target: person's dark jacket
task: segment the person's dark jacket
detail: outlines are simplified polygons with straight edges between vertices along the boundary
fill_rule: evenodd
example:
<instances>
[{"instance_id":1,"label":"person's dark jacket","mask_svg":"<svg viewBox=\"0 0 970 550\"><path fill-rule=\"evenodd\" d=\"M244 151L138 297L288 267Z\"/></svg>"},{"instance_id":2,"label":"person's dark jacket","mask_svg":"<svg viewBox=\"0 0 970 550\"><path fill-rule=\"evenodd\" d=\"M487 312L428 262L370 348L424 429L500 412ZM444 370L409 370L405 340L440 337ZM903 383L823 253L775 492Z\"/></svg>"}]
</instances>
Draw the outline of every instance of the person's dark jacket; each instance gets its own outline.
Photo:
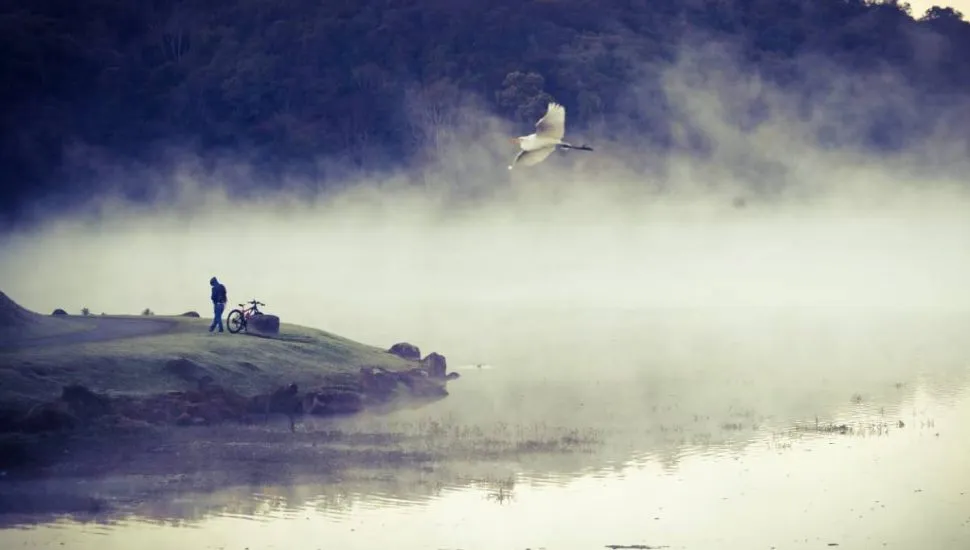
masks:
<instances>
[{"instance_id":1,"label":"person's dark jacket","mask_svg":"<svg viewBox=\"0 0 970 550\"><path fill-rule=\"evenodd\" d=\"M212 287L211 295L211 299L214 304L227 302L227 294L226 287L221 283L216 282Z\"/></svg>"}]
</instances>

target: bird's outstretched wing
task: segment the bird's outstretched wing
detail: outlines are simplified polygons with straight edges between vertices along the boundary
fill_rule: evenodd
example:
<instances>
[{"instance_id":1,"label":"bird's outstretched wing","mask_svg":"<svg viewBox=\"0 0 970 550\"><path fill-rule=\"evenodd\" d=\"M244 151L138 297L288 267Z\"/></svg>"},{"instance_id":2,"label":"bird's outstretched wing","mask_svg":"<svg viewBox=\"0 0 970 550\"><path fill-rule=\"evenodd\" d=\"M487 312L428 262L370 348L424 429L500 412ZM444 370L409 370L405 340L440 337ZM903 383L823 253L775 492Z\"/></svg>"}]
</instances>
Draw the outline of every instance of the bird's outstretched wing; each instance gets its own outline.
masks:
<instances>
[{"instance_id":1,"label":"bird's outstretched wing","mask_svg":"<svg viewBox=\"0 0 970 550\"><path fill-rule=\"evenodd\" d=\"M545 138L559 140L563 138L565 131L565 124L566 112L564 107L560 104L551 101L548 105L546 114L536 123L536 135L541 138Z\"/></svg>"},{"instance_id":2,"label":"bird's outstretched wing","mask_svg":"<svg viewBox=\"0 0 970 550\"><path fill-rule=\"evenodd\" d=\"M509 166L509 170L518 165L527 166L533 166L541 162L551 155L555 150L554 146L531 151L520 151Z\"/></svg>"}]
</instances>

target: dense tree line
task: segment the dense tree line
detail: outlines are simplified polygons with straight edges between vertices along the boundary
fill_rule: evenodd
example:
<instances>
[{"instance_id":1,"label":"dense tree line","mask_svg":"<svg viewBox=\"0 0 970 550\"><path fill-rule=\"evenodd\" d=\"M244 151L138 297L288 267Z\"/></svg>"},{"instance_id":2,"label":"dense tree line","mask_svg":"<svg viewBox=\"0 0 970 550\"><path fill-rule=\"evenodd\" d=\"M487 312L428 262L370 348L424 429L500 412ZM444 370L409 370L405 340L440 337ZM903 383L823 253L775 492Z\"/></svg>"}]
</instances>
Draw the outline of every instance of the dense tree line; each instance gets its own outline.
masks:
<instances>
[{"instance_id":1,"label":"dense tree line","mask_svg":"<svg viewBox=\"0 0 970 550\"><path fill-rule=\"evenodd\" d=\"M131 160L154 153L160 145L176 143L200 151L238 151L264 166L297 165L324 156L372 166L410 162L437 138L433 128L453 122L454 107L470 95L483 101L482 108L513 121L529 122L551 97L569 106L573 128L614 122L639 133L654 147L671 147L670 107L659 89L660 68L674 61L680 44L696 35L700 40L723 39L737 49L739 59L776 84L809 96L818 91L803 72L808 55L860 73L889 67L912 87L924 106L919 119L934 128L947 105L957 104L970 89L970 26L951 8L936 8L915 16L905 3L858 0L170 0L5 0L0 9L0 75L3 106L1 155L4 213L12 213L24 200L57 186L75 144ZM891 149L920 134L917 126L874 115L871 131L859 137L863 145ZM658 90L649 102L629 97L629 83L635 79L649 95L652 81Z\"/></svg>"}]
</instances>

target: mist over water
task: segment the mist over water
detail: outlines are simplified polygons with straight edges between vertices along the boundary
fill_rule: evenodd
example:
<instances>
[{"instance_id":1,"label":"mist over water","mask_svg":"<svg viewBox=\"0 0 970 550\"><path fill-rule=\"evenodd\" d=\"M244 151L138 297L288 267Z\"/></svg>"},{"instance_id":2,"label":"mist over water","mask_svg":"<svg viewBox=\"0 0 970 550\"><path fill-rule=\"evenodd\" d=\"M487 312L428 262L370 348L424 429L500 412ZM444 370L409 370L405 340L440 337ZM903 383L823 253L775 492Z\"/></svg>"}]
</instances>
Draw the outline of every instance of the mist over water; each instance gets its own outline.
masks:
<instances>
[{"instance_id":1,"label":"mist over water","mask_svg":"<svg viewBox=\"0 0 970 550\"><path fill-rule=\"evenodd\" d=\"M284 208L279 200L238 204L227 201L181 210L161 207L132 214L121 205L105 212L99 221L57 220L35 232L11 236L2 244L0 274L6 293L33 310L48 312L58 307L77 313L84 306L96 313L136 313L147 307L164 314L208 310L208 278L215 275L227 285L232 303L256 297L287 322L307 324L383 345L390 339L424 341L440 330L468 335L453 353L466 354L460 347L485 345L504 311L530 331L538 339L564 324L574 323L571 311L691 309L697 317L740 321L758 311L862 316L860 321L877 321L889 311L967 311L970 301L966 280L970 272L970 205L962 193L914 195L895 200L876 195L869 205L792 204L753 201L739 209L728 200L659 196L624 202L602 198L609 180L589 180L582 185L563 182L565 198L493 201L451 212L421 203L416 191L400 198L393 192L382 198L382 208L351 200ZM424 346L456 348L457 342L428 341Z\"/></svg>"},{"instance_id":2,"label":"mist over water","mask_svg":"<svg viewBox=\"0 0 970 550\"><path fill-rule=\"evenodd\" d=\"M913 192L914 182L871 169L866 172L886 186L865 196L870 180L846 181L803 199L752 195L743 206L733 202L736 192L643 192L624 200L615 179L581 179L553 161L515 177L506 192L453 208L435 190L358 187L329 201L300 203L283 196L246 201L190 189L170 205L137 211L121 203L104 208L98 221L64 218L34 233L12 236L4 245L0 274L7 294L31 309L131 313L147 308L164 315L193 310L209 315L208 278L214 275L227 285L231 303L257 298L285 322L309 325L384 348L403 340L446 355L452 367L482 363L496 366L502 374L456 382L475 399L456 398L426 414L433 418L445 408L466 422L557 420L561 426L625 427L661 404L681 409L678 421L702 414L722 424L732 407L792 421L808 419L848 402L853 393L894 392L892 384L912 381L923 369L959 372L966 364L967 346L962 344L970 313L970 205L965 194L940 185Z\"/></svg>"}]
</instances>

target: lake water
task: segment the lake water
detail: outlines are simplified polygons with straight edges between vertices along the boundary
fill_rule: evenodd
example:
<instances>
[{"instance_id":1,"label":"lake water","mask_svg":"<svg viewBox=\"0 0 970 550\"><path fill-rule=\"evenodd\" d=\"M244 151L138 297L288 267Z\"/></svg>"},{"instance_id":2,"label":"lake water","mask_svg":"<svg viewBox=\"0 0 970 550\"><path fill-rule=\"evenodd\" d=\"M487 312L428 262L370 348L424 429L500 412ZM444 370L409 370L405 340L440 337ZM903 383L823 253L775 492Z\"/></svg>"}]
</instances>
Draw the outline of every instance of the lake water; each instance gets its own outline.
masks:
<instances>
[{"instance_id":1,"label":"lake water","mask_svg":"<svg viewBox=\"0 0 970 550\"><path fill-rule=\"evenodd\" d=\"M447 549L594 549L610 545L696 549L815 548L969 548L970 536L970 316L959 313L844 311L839 313L703 311L687 312L576 311L497 313L483 309L456 322L445 315L416 324L412 337L446 353L462 374L447 399L424 408L386 416L322 421L307 426L367 431L425 429L432 425L458 446L472 430L498 441L561 441L564 436L592 440L563 450L521 453L492 460L472 454L424 469L348 472L342 483L310 481L285 487L239 487L148 502L124 515L84 520L40 516L19 518L0 533L2 548L279 549L356 548ZM347 315L341 325L326 328L367 341L387 341L393 329L391 321L354 319Z\"/></svg>"}]
</instances>

